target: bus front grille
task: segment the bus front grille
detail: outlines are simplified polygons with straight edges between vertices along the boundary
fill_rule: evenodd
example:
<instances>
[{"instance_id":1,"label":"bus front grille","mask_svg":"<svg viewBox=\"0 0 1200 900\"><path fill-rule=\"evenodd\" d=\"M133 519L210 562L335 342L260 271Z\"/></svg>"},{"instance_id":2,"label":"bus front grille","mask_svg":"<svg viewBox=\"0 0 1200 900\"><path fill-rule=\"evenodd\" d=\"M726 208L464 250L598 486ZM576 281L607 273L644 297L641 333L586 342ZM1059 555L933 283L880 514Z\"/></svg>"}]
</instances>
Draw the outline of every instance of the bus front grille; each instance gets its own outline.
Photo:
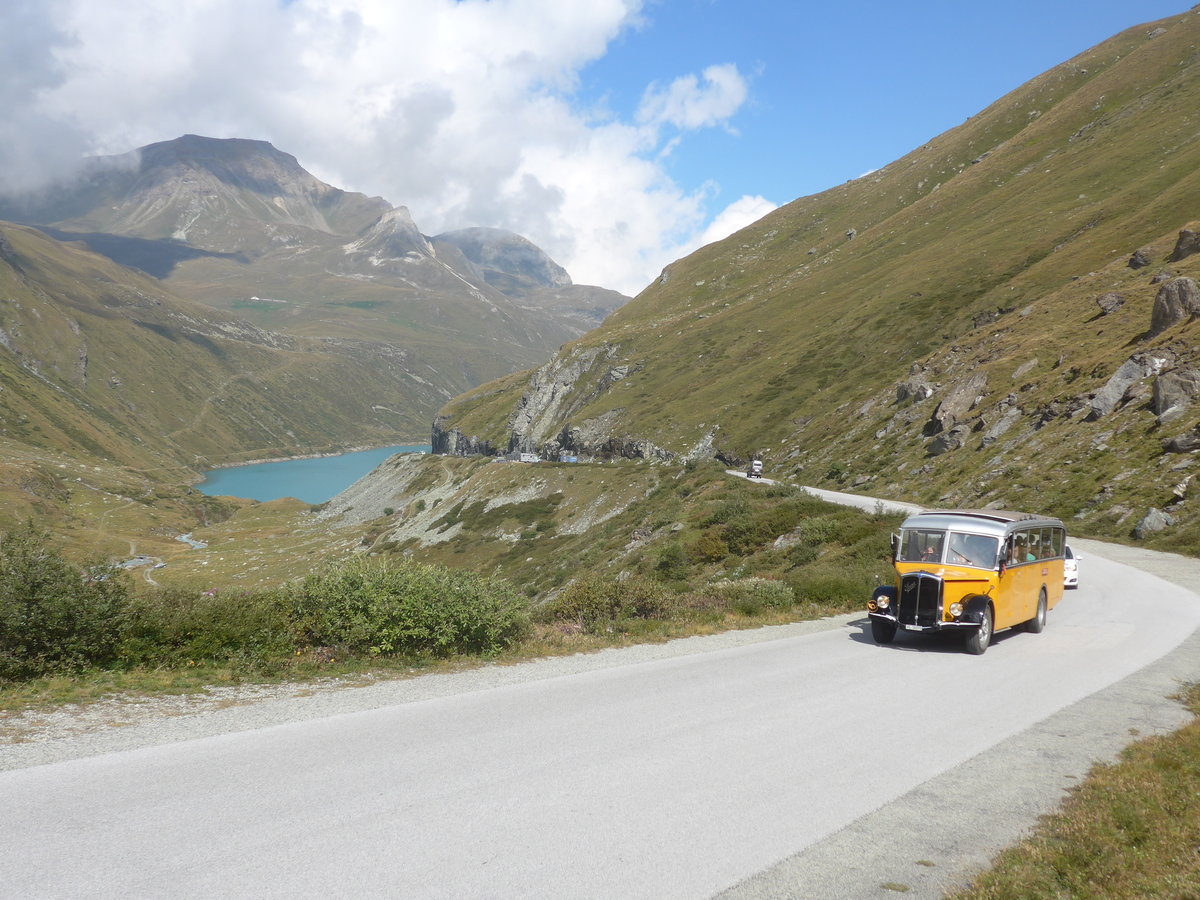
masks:
<instances>
[{"instance_id":1,"label":"bus front grille","mask_svg":"<svg viewBox=\"0 0 1200 900\"><path fill-rule=\"evenodd\" d=\"M942 578L919 571L902 576L898 612L898 620L901 625L913 625L923 627L933 627L941 620L942 594Z\"/></svg>"}]
</instances>

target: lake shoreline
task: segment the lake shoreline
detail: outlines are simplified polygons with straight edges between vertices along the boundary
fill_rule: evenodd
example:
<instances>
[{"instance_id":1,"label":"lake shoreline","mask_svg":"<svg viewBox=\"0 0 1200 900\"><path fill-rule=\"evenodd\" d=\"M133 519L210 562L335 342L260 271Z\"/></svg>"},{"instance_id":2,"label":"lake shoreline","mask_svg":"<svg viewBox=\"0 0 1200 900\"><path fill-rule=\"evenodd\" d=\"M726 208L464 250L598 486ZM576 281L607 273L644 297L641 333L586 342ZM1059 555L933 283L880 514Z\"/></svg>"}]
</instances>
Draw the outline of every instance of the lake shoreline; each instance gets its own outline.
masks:
<instances>
[{"instance_id":1,"label":"lake shoreline","mask_svg":"<svg viewBox=\"0 0 1200 900\"><path fill-rule=\"evenodd\" d=\"M228 496L263 502L289 497L314 505L325 502L371 470L395 455L409 454L422 455L430 453L432 447L427 443L390 444L332 453L315 453L226 465L205 470L193 488L208 496Z\"/></svg>"},{"instance_id":2,"label":"lake shoreline","mask_svg":"<svg viewBox=\"0 0 1200 900\"><path fill-rule=\"evenodd\" d=\"M368 445L357 445L334 451L323 453L313 453L284 456L258 458L235 462L213 463L207 464L207 468L201 470L197 483L205 480L204 472L275 462L285 462L309 459L329 458L352 453L369 451L394 446L417 446L421 447L432 446L426 442L415 441L411 443Z\"/></svg>"}]
</instances>

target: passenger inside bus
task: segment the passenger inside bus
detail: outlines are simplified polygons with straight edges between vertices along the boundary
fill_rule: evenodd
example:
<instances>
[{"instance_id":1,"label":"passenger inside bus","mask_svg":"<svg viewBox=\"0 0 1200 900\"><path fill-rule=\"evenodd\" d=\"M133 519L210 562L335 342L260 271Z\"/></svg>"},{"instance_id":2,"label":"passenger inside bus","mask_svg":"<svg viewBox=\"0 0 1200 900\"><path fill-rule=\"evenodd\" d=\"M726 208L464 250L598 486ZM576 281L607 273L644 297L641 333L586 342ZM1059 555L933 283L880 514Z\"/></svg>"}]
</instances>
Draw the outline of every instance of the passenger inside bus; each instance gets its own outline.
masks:
<instances>
[{"instance_id":1,"label":"passenger inside bus","mask_svg":"<svg viewBox=\"0 0 1200 900\"><path fill-rule=\"evenodd\" d=\"M949 562L984 568L991 568L995 567L997 540L983 535L975 535L952 532L950 539L950 551Z\"/></svg>"}]
</instances>

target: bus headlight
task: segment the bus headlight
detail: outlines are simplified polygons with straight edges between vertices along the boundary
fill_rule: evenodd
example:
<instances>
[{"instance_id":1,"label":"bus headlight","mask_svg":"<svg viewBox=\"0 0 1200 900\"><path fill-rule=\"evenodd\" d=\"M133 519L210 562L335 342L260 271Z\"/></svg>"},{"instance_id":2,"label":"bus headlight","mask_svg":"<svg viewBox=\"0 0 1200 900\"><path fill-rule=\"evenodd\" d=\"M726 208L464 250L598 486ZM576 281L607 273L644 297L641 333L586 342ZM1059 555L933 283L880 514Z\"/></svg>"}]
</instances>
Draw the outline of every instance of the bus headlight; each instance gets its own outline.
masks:
<instances>
[{"instance_id":1,"label":"bus headlight","mask_svg":"<svg viewBox=\"0 0 1200 900\"><path fill-rule=\"evenodd\" d=\"M963 614L963 605L958 602L950 604L949 611L953 618L957 619Z\"/></svg>"},{"instance_id":2,"label":"bus headlight","mask_svg":"<svg viewBox=\"0 0 1200 900\"><path fill-rule=\"evenodd\" d=\"M890 602L890 597L886 594L880 594L873 598L874 602L878 609L885 610L889 608Z\"/></svg>"}]
</instances>

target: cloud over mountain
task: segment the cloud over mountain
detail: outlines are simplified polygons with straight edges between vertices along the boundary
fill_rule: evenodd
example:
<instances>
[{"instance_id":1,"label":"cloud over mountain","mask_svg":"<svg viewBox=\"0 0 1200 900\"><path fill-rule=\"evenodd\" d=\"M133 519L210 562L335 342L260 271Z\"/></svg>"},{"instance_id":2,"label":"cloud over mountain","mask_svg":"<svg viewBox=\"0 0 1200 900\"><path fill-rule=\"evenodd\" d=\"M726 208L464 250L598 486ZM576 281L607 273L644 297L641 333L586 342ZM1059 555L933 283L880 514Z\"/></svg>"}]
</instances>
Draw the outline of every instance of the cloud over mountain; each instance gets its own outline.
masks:
<instances>
[{"instance_id":1,"label":"cloud over mountain","mask_svg":"<svg viewBox=\"0 0 1200 900\"><path fill-rule=\"evenodd\" d=\"M696 246L713 219L713 189L686 190L672 180L661 159L675 143L701 128L726 127L747 99L748 81L734 65L715 60L699 73L680 72L667 83L647 86L641 108L629 122L587 107L578 96L580 73L622 35L639 26L643 0L602 0L570 5L553 0L403 0L146 0L18 2L0 7L0 91L7 113L0 125L0 190L26 189L60 175L83 154L112 154L185 133L268 140L297 154L323 180L408 206L423 226L435 232L476 225L503 227L526 235L567 267L577 279L636 292L665 264Z\"/></svg>"}]
</instances>

